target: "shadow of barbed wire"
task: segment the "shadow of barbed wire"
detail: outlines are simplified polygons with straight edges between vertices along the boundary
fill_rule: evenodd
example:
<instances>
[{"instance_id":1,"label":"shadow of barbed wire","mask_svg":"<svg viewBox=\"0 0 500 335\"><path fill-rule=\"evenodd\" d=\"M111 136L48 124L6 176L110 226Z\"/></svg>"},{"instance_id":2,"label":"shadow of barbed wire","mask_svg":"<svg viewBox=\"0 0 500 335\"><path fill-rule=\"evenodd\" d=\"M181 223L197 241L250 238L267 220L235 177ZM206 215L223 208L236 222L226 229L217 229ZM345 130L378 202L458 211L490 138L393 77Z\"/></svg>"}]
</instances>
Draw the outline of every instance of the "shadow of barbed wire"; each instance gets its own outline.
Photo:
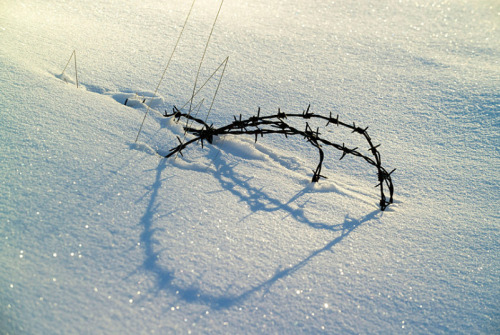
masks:
<instances>
[{"instance_id":1,"label":"shadow of barbed wire","mask_svg":"<svg viewBox=\"0 0 500 335\"><path fill-rule=\"evenodd\" d=\"M327 252L333 251L334 247L340 243L361 225L377 217L381 210L375 210L358 219L346 216L342 223L336 224L310 221L303 212L292 207L291 204L308 192L303 190L292 196L287 202L282 202L268 194L263 190L252 186L250 182L251 178L242 176L234 171L234 165L227 163L221 158L214 162L216 168L212 173L223 189L230 192L249 205L251 212L262 211L267 212L282 211L288 214L298 221L312 228L339 232L340 235L328 242L322 247L312 251L303 257L302 260L284 269L280 267L276 269L269 279L255 283L238 294L214 294L208 291L201 289L199 285L188 284L182 285L176 277L174 269L160 263L158 257L162 251L160 242L155 238L155 233L161 228L154 228L163 224L168 226L168 221L157 222L156 221L169 215L157 216L161 205L159 196L165 180L162 176L168 165L168 160L162 160L157 167L155 179L150 189L150 197L145 211L140 220L141 231L140 236L140 241L144 254L144 260L140 267L154 277L155 285L153 289L157 292L164 291L188 303L202 304L214 309L226 309L241 304L253 295L267 292L275 283L292 275L303 268L315 258ZM246 194L237 189L246 189ZM168 213L176 212L175 208Z\"/></svg>"},{"instance_id":2,"label":"shadow of barbed wire","mask_svg":"<svg viewBox=\"0 0 500 335\"><path fill-rule=\"evenodd\" d=\"M254 177L249 177L235 172L235 165L224 161L224 158L220 157L213 162L216 168L213 175L224 190L228 191L239 199L239 201L248 204L251 213L242 218L241 221L258 212L274 212L281 211L286 213L297 221L316 229L323 229L333 231L337 231L341 228L342 224L334 224L323 222L311 221L306 215L300 206L296 207L291 205L303 196L311 192L311 190L307 188L302 189L285 202L271 196L262 189L252 185L251 181Z\"/></svg>"}]
</instances>

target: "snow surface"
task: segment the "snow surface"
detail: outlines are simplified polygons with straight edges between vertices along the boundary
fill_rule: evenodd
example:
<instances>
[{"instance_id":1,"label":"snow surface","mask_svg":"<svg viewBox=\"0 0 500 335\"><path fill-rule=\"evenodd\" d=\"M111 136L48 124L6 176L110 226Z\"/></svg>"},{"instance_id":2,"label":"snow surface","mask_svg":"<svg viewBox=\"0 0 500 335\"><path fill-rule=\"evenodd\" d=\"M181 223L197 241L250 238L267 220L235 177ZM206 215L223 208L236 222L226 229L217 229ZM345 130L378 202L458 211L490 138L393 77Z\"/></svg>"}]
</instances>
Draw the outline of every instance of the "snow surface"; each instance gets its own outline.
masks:
<instances>
[{"instance_id":1,"label":"snow surface","mask_svg":"<svg viewBox=\"0 0 500 335\"><path fill-rule=\"evenodd\" d=\"M153 94L192 2L182 0L105 1L9 0L0 3L0 329L2 334L181 334L416 333L498 333L500 328L499 195L500 7L497 1L421 1L225 0L202 67L201 78L206 78L229 55L228 67L209 120L219 126L231 121L233 115L253 116L260 105L262 113L301 112L310 102L313 113L340 114L340 119L369 127L369 134L380 147L384 167L394 172L395 203L382 213L377 208L376 170L354 156L338 162L339 152L327 151L324 174L329 178L313 186L309 182L318 159L317 152L301 140L270 135L253 144L253 137L221 137L213 145L193 146L175 159L161 159L183 134L182 127L157 113L189 100L196 72L219 2L198 0L175 55L148 116L138 142L134 141L148 103ZM354 135L320 125L338 143L356 143ZM200 113L206 113L216 82L209 83ZM74 49L77 57L79 89L73 63L60 75Z\"/></svg>"}]
</instances>

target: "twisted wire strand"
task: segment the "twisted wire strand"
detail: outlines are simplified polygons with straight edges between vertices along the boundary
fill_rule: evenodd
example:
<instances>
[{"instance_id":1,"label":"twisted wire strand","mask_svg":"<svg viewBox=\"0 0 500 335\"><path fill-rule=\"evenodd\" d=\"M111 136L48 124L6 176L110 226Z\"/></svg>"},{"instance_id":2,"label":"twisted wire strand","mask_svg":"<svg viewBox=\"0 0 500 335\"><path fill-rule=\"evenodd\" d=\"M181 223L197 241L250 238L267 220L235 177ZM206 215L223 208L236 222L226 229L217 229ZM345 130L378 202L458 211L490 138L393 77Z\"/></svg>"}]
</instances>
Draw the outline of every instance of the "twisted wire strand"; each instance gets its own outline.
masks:
<instances>
[{"instance_id":1,"label":"twisted wire strand","mask_svg":"<svg viewBox=\"0 0 500 335\"><path fill-rule=\"evenodd\" d=\"M184 142L178 137L179 145L170 149L170 153L165 156L167 158L178 154L182 154L182 150L191 144L200 141L203 148L205 140L212 145L214 136L227 135L255 135L255 140L268 134L282 134L286 137L296 135L302 136L314 147L319 151L319 162L313 173L312 182L317 182L322 178L327 178L321 174L324 157L324 152L322 146L330 146L342 152L341 161L347 154L362 158L377 169L378 184L375 186L380 188L380 210L385 210L393 201L394 188L391 176L395 169L389 172L382 166L380 153L377 149L380 145L373 145L373 141L367 132L367 128L357 127L355 123L346 123L339 120L339 116L326 116L309 112L310 106L303 113L287 114L278 110L277 114L264 116L260 116L260 108L256 115L243 120L240 114L239 118L234 117L234 121L224 126L218 128L208 125L205 121L187 113L183 113L174 106L172 113L165 113L164 117L173 117L177 122L182 118L201 125L201 129L190 126L184 126L185 132L194 135L192 139ZM320 136L319 127L315 132L307 122L304 130L299 130L284 121L289 118L316 119L327 121L326 127L331 124L347 128L364 137L369 146L368 150L373 156L365 155L356 148L350 148L330 141ZM385 193L385 187L389 193L388 197Z\"/></svg>"}]
</instances>

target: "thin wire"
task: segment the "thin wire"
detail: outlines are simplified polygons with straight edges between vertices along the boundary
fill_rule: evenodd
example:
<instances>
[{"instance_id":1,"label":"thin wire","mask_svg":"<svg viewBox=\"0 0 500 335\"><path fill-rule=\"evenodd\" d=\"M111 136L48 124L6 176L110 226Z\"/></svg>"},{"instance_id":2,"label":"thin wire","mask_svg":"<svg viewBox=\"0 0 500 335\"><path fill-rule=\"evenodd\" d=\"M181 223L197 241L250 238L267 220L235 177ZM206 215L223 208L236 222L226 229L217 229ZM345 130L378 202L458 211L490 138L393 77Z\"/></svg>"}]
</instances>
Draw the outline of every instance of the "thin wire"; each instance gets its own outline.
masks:
<instances>
[{"instance_id":1,"label":"thin wire","mask_svg":"<svg viewBox=\"0 0 500 335\"><path fill-rule=\"evenodd\" d=\"M62 79L66 81L63 77L64 74L72 58L74 57L75 70L76 82L77 89L79 86L78 80L77 65L76 54L76 50L73 50L73 51L61 74L61 79Z\"/></svg>"},{"instance_id":2,"label":"thin wire","mask_svg":"<svg viewBox=\"0 0 500 335\"><path fill-rule=\"evenodd\" d=\"M77 88L79 87L78 78L77 64L76 55L76 50L73 51L74 55L75 70L76 84Z\"/></svg>"},{"instance_id":3,"label":"thin wire","mask_svg":"<svg viewBox=\"0 0 500 335\"><path fill-rule=\"evenodd\" d=\"M224 61L225 64L218 82L218 84L215 91L214 96L212 100L211 104L206 117L205 122L206 123L211 112L214 102L224 75L227 65L229 57L228 55Z\"/></svg>"},{"instance_id":4,"label":"thin wire","mask_svg":"<svg viewBox=\"0 0 500 335\"><path fill-rule=\"evenodd\" d=\"M156 88L152 98L149 103L147 107L147 109L143 119L135 141L136 144L137 142L143 127L146 118L150 109L152 101L155 98L159 88L164 78L166 73L180 40L186 26L189 18L190 16L196 0L193 0L189 11L177 40L176 43L165 68Z\"/></svg>"},{"instance_id":5,"label":"thin wire","mask_svg":"<svg viewBox=\"0 0 500 335\"><path fill-rule=\"evenodd\" d=\"M205 119L205 123L207 123L207 121L211 112L215 99L216 96L223 78L226 67L228 62L229 56L225 58L224 64L225 62L224 67L220 77L219 80L215 93L210 106L209 110ZM221 153L222 148L221 148L224 143L225 138L223 136L220 143L218 146L218 151L215 155L212 161L215 162Z\"/></svg>"},{"instance_id":6,"label":"thin wire","mask_svg":"<svg viewBox=\"0 0 500 335\"><path fill-rule=\"evenodd\" d=\"M200 91L217 72L224 65L223 69L216 88L213 99L212 99L210 107L207 114L205 118L205 123L206 123L210 114L217 94L226 69L229 57L228 55L224 60L210 76L205 82L198 90L195 95L197 95ZM195 114L195 118L202 105L201 104L205 101L202 99L201 103L197 103L199 104L194 107L194 109L198 108L197 112ZM190 102L188 101L178 110L180 111ZM186 123L186 128L190 127L189 122L189 118ZM187 130L185 130L183 140L186 138ZM191 123L191 124L195 121L192 121ZM176 157L174 158L177 158L177 154Z\"/></svg>"},{"instance_id":7,"label":"thin wire","mask_svg":"<svg viewBox=\"0 0 500 335\"><path fill-rule=\"evenodd\" d=\"M201 69L203 61L205 57L210 41L212 35L217 21L223 4L225 0L222 0L220 5L216 16L206 43L202 57L200 61L195 80L192 95L189 102L189 110L187 115L189 116L191 114L192 110L192 105L195 94L196 93L197 83ZM187 132L185 131L184 133L183 140L186 138ZM175 157L176 159L179 153L178 151ZM188 121L187 119L186 126L187 128L188 126Z\"/></svg>"},{"instance_id":8,"label":"thin wire","mask_svg":"<svg viewBox=\"0 0 500 335\"><path fill-rule=\"evenodd\" d=\"M64 68L62 72L62 76L65 72L65 71L71 60L72 59L75 52L75 49L70 56L70 57Z\"/></svg>"},{"instance_id":9,"label":"thin wire","mask_svg":"<svg viewBox=\"0 0 500 335\"><path fill-rule=\"evenodd\" d=\"M199 93L207 84L214 76L223 65L224 65L226 61L225 59L209 77L197 90L194 96L198 95ZM181 111L190 103L189 99L180 109L179 107L179 111Z\"/></svg>"},{"instance_id":10,"label":"thin wire","mask_svg":"<svg viewBox=\"0 0 500 335\"><path fill-rule=\"evenodd\" d=\"M196 76L192 95L190 101L190 105L188 115L191 113L192 109L192 104L195 94L200 71L201 71L202 64L206 54L210 41L212 35L218 18L223 4L225 0L222 0L220 5L209 35L202 57L200 61L200 62Z\"/></svg>"},{"instance_id":11,"label":"thin wire","mask_svg":"<svg viewBox=\"0 0 500 335\"><path fill-rule=\"evenodd\" d=\"M192 109L195 110L194 117L196 117L199 112L200 111L205 99L204 98ZM194 119L189 126L188 124L188 127L192 126L193 122L194 124Z\"/></svg>"}]
</instances>

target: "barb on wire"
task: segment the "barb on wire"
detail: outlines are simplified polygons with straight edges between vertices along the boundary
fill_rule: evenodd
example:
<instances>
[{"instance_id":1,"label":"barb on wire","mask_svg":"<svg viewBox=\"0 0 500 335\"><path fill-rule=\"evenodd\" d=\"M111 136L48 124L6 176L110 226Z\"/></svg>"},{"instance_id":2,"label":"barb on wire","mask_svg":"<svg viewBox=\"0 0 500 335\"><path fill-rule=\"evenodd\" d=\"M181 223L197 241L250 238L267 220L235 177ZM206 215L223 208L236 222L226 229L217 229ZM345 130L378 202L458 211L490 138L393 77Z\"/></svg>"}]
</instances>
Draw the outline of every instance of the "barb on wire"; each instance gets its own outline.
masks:
<instances>
[{"instance_id":1,"label":"barb on wire","mask_svg":"<svg viewBox=\"0 0 500 335\"><path fill-rule=\"evenodd\" d=\"M393 201L394 189L391 176L395 169L389 172L382 166L380 153L377 149L380 145L373 145L372 139L367 132L368 127L364 128L340 121L339 116L333 117L331 113L328 117L310 112L310 106L302 113L286 114L279 109L277 114L265 116L261 116L259 107L257 114L246 119L242 118L241 114L227 125L217 128L194 116L189 113L184 113L174 106L171 114L165 112L164 116L174 118L177 122L182 118L192 122L184 127L185 132L195 136L191 140L182 141L178 138L180 144L172 149L165 157L181 154L184 149L191 144L200 141L203 148L205 140L212 145L214 136L227 135L254 135L256 142L260 134L261 137L268 134L282 134L286 136L300 135L309 143L319 151L319 162L313 173L312 182L317 182L322 178L327 178L321 174L324 158L323 146L330 146L342 152L340 161L347 155L352 155L363 159L377 169L378 184L375 186L380 188L380 210L385 210ZM305 130L300 130L292 126L285 121L292 118L305 119L317 119L327 121L326 127L331 124L347 128L364 137L368 143L368 152L372 153L372 158L362 153L358 147L351 148L329 141L321 136L320 128L313 130L306 120ZM193 122L201 126L199 128L193 127ZM387 197L386 190L389 193Z\"/></svg>"}]
</instances>

